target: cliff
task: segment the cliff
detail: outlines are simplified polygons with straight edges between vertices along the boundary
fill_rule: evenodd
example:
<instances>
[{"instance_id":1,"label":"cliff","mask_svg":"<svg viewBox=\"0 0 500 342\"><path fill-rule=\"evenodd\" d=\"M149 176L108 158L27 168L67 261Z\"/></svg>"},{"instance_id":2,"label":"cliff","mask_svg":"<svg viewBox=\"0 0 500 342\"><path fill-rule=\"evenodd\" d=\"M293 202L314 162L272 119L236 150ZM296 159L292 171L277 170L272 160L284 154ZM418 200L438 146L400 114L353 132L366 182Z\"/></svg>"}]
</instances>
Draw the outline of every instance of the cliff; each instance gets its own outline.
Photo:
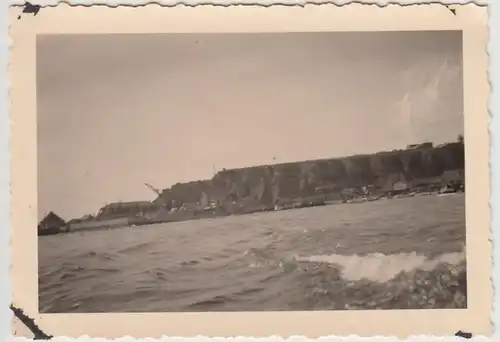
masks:
<instances>
[{"instance_id":1,"label":"cliff","mask_svg":"<svg viewBox=\"0 0 500 342\"><path fill-rule=\"evenodd\" d=\"M398 181L409 183L425 183L425 180L440 178L444 174L464 169L465 162L463 141L435 147L425 145L424 147L340 158L258 166L245 168L219 171L211 180L199 181L174 185L171 189L166 189L154 202L171 205L172 201L178 203L199 203L205 206L208 202L229 203L237 202L257 206L272 207L276 201L307 197L317 195L320 188L327 189L331 193L339 193L345 189L360 188L367 185L382 190Z\"/></svg>"}]
</instances>

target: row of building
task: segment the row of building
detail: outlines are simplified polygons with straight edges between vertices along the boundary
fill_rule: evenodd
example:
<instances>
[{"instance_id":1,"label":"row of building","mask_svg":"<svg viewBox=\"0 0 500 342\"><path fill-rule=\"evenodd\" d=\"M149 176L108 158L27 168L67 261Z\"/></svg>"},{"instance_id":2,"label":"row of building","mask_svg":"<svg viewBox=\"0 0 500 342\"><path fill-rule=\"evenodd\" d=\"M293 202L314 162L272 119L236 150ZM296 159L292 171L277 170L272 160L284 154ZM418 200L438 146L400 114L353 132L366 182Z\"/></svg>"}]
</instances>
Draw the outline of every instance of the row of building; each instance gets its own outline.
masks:
<instances>
[{"instance_id":1,"label":"row of building","mask_svg":"<svg viewBox=\"0 0 500 342\"><path fill-rule=\"evenodd\" d=\"M101 208L97 215L86 215L80 218L71 219L66 221L58 215L51 211L42 219L38 225L38 235L50 235L65 232L98 229L125 226L136 223L140 223L143 216L157 208L152 202L146 201L135 201L133 202L117 202L108 204Z\"/></svg>"},{"instance_id":2,"label":"row of building","mask_svg":"<svg viewBox=\"0 0 500 342\"><path fill-rule=\"evenodd\" d=\"M47 234L62 230L71 231L96 227L127 225L160 220L170 220L176 212L176 220L188 219L192 216L203 216L205 212L212 212L218 215L243 213L270 209L284 202L308 202L346 200L356 197L371 195L388 195L408 191L435 191L447 185L455 186L464 186L464 149L463 141L434 147L429 143L408 146L406 151L380 152L375 154L350 157L258 166L220 171L212 179L178 184L158 192L158 197L152 201L117 202L108 204L101 208L95 216L88 216L66 222L54 213L49 213L39 225L39 232Z\"/></svg>"}]
</instances>

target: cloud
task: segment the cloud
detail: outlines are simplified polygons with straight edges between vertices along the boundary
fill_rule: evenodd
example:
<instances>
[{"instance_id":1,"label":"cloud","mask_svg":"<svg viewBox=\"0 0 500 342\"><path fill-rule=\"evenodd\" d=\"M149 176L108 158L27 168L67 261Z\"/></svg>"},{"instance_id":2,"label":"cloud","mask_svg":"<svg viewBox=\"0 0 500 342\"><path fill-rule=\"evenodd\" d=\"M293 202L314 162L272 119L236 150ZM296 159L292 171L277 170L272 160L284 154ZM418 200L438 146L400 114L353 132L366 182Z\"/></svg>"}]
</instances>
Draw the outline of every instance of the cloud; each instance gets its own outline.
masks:
<instances>
[{"instance_id":1,"label":"cloud","mask_svg":"<svg viewBox=\"0 0 500 342\"><path fill-rule=\"evenodd\" d=\"M461 61L447 57L446 58L423 61L412 67L406 70L402 74L402 79L405 86L404 92L400 98L395 104L397 106L402 124L412 126L408 128L411 140L414 136L424 136L430 125L442 124L446 124L446 121L457 121L463 120L463 101L461 87L456 85L462 85L462 70Z\"/></svg>"}]
</instances>

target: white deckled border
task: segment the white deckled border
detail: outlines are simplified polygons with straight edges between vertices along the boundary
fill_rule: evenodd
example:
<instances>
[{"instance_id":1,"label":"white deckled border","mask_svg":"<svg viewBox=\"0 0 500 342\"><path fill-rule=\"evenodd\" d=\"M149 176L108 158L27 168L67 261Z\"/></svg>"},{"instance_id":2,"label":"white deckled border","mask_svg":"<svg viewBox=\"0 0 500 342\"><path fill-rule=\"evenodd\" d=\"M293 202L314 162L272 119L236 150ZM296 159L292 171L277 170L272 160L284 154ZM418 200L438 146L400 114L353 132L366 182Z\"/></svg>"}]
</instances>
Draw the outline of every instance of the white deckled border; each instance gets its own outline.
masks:
<instances>
[{"instance_id":1,"label":"white deckled border","mask_svg":"<svg viewBox=\"0 0 500 342\"><path fill-rule=\"evenodd\" d=\"M55 6L59 4L80 5L87 6L92 5L121 6L143 6L149 4L158 4L164 6L174 6L179 4L183 4L192 6L205 4L222 5L226 6L243 4L248 5L259 5L268 6L280 4L281 5L297 5L302 6L308 4L326 4L345 5L353 3L372 4L376 4L380 6L385 6L389 4L411 5L414 4L433 4L437 3L446 4L462 4L473 3L479 5L486 5L495 1L480 0L470 1L464 1L444 0L440 1L432 0L424 0L420 1L414 0L401 0L397 1L387 0L382 0L376 1L370 0L366 1L356 0L338 0L334 1L322 0L256 0L237 0L233 1L225 0L203 0L199 1L191 0L181 0L177 1L173 0L102 0L33 0L29 3L44 6ZM13 0L9 2L13 5L23 5L25 1L21 0Z\"/></svg>"},{"instance_id":2,"label":"white deckled border","mask_svg":"<svg viewBox=\"0 0 500 342\"><path fill-rule=\"evenodd\" d=\"M5 228L10 226L10 190L8 190L10 161L9 150L9 122L7 109L9 84L6 77L1 77L0 81L4 89L2 101L0 101L0 109L2 113L0 125L0 157L2 164L0 171L0 184L5 189L0 196L0 211L1 237L7 248L1 250L5 253L0 259L5 265L4 269L8 271L10 255L9 247L9 230ZM494 161L493 156L500 156L500 134L500 115L496 114L491 122L491 139L492 149L491 154L492 180L492 207L493 227L497 228L494 238L494 260L500 263L500 249L496 246L500 238L500 212L498 206L500 183L500 177L496 173L500 158ZM490 10L490 29L491 39L489 47L491 68L490 77L492 84L492 97L489 110L497 114L500 109L500 90L494 86L500 84L500 43L498 39L500 32L500 3L495 3ZM5 272L2 278L3 292L1 297L3 310L1 323L5 337L11 332L11 321L12 314L8 308L11 299L10 290L9 272ZM66 2L72 5L80 4L84 5L95 4L102 4L110 6L125 5L144 5L152 1L115 0L117 1L76 1ZM2 62L8 60L7 52L9 43L6 35L7 12L3 7L0 16L0 24L3 30L3 36L1 42L4 48L0 54ZM397 341L393 338L360 338L355 336L340 338L332 336L326 336L317 340L374 341ZM200 336L193 338L164 338L160 340L185 342L196 341L216 341L228 340L221 338L208 338ZM238 2L218 1L214 0L209 3L224 5L238 3L270 5L272 1L252 1ZM50 1L34 0L30 3L45 6L56 5L60 1ZM497 263L494 264L493 278L496 284L500 276L500 269ZM430 336L414 336L407 341L427 341L431 340ZM162 5L171 6L179 2L162 0L153 2ZM285 340L278 336L258 339L260 341L274 341ZM500 302L500 296L495 291L494 307L498 309ZM458 341L456 337L434 338L432 340L450 341ZM289 337L288 341L313 341L300 337ZM273 3L288 4L305 4L306 2L285 1ZM257 339L243 337L231 338L240 341L253 341ZM492 319L496 323L500 323L500 318L497 311ZM409 4L415 1L401 1L391 3ZM123 337L119 341L133 341L133 338ZM82 336L76 340L86 341L90 338ZM200 2L188 1L184 4L194 5ZM369 2L384 5L389 1ZM472 340L489 340L481 337L476 337ZM496 333L493 340L499 340L500 335ZM65 341L70 339L58 337L57 340ZM350 1L334 2L340 4L350 3ZM447 4L458 3L451 1L442 1ZM23 2L15 0L12 4L19 4ZM479 1L474 3L482 4L486 1ZM27 334L23 333L28 338L32 338ZM5 67L1 70L5 73ZM496 42L492 41L496 38Z\"/></svg>"}]
</instances>

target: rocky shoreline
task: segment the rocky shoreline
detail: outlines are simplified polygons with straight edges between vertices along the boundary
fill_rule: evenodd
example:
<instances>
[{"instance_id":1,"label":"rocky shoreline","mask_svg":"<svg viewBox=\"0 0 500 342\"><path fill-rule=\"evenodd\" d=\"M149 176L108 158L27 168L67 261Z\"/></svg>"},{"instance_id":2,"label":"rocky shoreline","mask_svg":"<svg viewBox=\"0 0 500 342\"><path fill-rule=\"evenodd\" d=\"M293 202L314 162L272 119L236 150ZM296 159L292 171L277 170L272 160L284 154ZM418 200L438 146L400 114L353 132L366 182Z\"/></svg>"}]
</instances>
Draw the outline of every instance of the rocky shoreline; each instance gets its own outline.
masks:
<instances>
[{"instance_id":1,"label":"rocky shoreline","mask_svg":"<svg viewBox=\"0 0 500 342\"><path fill-rule=\"evenodd\" d=\"M297 203L293 205L271 208L245 208L241 211L232 213L223 210L187 211L173 212L175 213L165 212L159 213L155 218L141 217L142 216L125 218L115 224L110 224L110 220L89 220L86 222L81 222L81 227L77 229L73 229L67 224L57 229L53 229L48 232L40 233L39 236L52 235L82 231L95 231L107 229L123 228L129 226L140 226L187 221L202 219L218 218L222 217L246 215L258 213L299 209L311 207L333 205L338 205L357 204L382 200L388 200L418 196L432 196L453 195L461 193L464 191L456 191L447 193L433 192L408 193L388 197L386 196L360 198L344 201L320 201L313 203Z\"/></svg>"}]
</instances>

